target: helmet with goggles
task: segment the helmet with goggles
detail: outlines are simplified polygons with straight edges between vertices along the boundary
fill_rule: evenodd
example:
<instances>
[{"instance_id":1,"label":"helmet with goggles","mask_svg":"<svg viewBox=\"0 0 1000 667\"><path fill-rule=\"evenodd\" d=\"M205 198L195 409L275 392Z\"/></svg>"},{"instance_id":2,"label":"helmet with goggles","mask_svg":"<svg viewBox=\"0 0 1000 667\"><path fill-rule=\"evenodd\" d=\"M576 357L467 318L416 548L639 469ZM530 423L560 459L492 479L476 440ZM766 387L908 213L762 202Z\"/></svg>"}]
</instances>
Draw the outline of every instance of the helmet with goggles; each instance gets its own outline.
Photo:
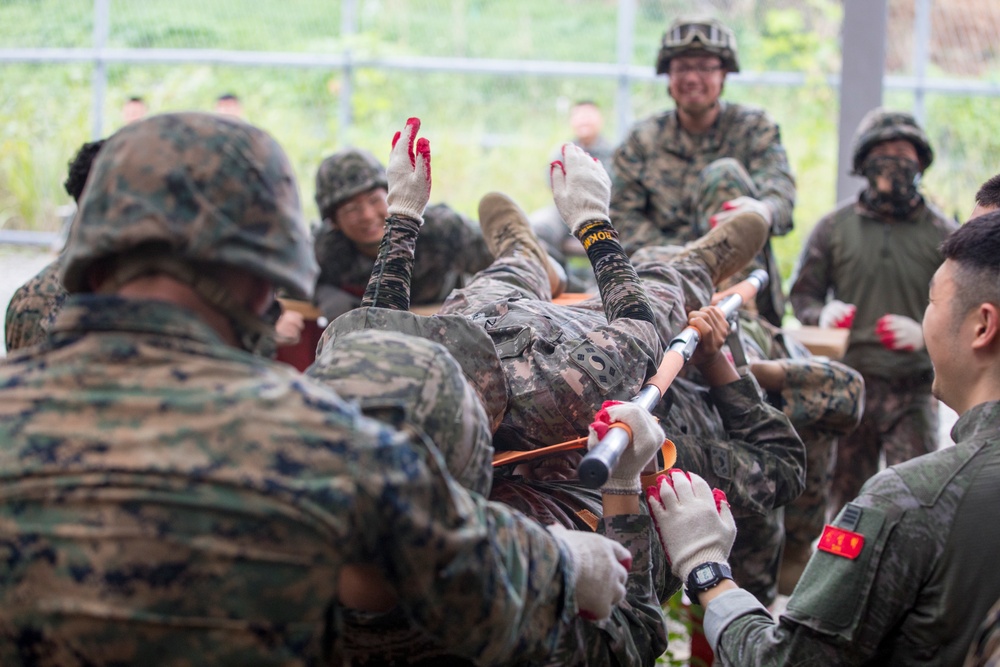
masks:
<instances>
[{"instance_id":1,"label":"helmet with goggles","mask_svg":"<svg viewBox=\"0 0 1000 667\"><path fill-rule=\"evenodd\" d=\"M719 57L725 70L729 72L739 72L736 41L733 31L718 20L712 19L701 20L677 19L664 34L656 63L656 74L668 74L670 62L677 56L707 54Z\"/></svg>"}]
</instances>

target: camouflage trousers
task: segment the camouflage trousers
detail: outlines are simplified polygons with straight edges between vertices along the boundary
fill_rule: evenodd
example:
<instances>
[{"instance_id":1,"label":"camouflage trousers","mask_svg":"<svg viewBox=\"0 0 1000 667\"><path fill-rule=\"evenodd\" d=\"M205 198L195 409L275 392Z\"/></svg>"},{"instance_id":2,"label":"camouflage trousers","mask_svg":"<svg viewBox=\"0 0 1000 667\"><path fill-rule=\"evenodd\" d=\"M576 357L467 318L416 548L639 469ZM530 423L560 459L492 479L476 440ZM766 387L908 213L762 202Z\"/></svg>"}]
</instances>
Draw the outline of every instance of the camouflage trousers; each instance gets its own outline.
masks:
<instances>
[{"instance_id":1,"label":"camouflage trousers","mask_svg":"<svg viewBox=\"0 0 1000 667\"><path fill-rule=\"evenodd\" d=\"M837 515L842 507L856 497L865 481L879 471L880 455L884 454L886 465L894 465L936 450L938 446L938 417L937 402L930 392L930 383L926 380L898 381L864 375L866 390L865 410L860 426L851 434L839 440L836 454L828 514L831 518Z\"/></svg>"},{"instance_id":2,"label":"camouflage trousers","mask_svg":"<svg viewBox=\"0 0 1000 667\"><path fill-rule=\"evenodd\" d=\"M498 449L553 444L586 434L588 424L605 399L629 400L638 390L647 376L659 364L662 351L675 334L687 325L687 312L708 303L714 290L704 264L693 256L677 259L675 249L659 247L642 250L632 259L654 316L655 324L622 317L609 323L598 295L570 305L551 304L547 273L535 260L517 253L496 259L490 267L476 275L467 287L453 292L440 311L440 315L459 314L482 323L495 342L510 392L501 443L494 442ZM532 445L510 446L506 438L528 438Z\"/></svg>"},{"instance_id":3,"label":"camouflage trousers","mask_svg":"<svg viewBox=\"0 0 1000 667\"><path fill-rule=\"evenodd\" d=\"M721 211L724 203L742 196L757 198L758 194L756 186L743 165L734 158L721 158L709 164L701 172L698 184L695 227L702 235L711 229L711 216ZM755 269L766 269L770 279L768 288L758 293L754 304L747 304L747 308L754 309L775 326L780 326L785 307L785 301L781 286L781 277L769 239L763 249L745 269L732 277L726 284L720 285L720 290L742 280Z\"/></svg>"}]
</instances>

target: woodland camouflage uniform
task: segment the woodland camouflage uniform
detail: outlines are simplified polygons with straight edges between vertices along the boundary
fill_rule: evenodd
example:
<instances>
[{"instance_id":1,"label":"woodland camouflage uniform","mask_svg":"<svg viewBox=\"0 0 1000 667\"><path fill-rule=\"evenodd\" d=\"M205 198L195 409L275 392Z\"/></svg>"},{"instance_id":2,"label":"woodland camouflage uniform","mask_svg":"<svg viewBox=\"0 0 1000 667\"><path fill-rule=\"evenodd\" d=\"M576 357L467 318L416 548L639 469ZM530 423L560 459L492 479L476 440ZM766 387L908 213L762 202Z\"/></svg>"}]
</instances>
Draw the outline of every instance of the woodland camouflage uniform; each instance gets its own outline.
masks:
<instances>
[{"instance_id":1,"label":"woodland camouflage uniform","mask_svg":"<svg viewBox=\"0 0 1000 667\"><path fill-rule=\"evenodd\" d=\"M346 311L359 306L374 265L374 259L360 253L354 243L331 225L337 207L352 196L379 187L386 188L385 169L370 152L346 148L329 157L321 164L316 177L316 201L323 218L315 234L316 258L320 266L315 298L316 304L327 319L332 320ZM442 302L454 288L461 286L470 275L489 265L492 260L478 227L473 221L443 203L427 206L423 214L424 223L417 241L411 287L411 303L416 305Z\"/></svg>"},{"instance_id":2,"label":"woodland camouflage uniform","mask_svg":"<svg viewBox=\"0 0 1000 667\"><path fill-rule=\"evenodd\" d=\"M692 135L681 128L674 108L637 123L616 153L614 161L611 217L628 252L652 245L683 244L709 232L709 217L720 211L723 203L744 195L766 202L773 210L772 235L784 235L793 228L792 212L795 196L795 184L781 140L778 126L763 110L720 101L720 115L713 127L702 135ZM762 313L771 318L783 314L784 306L776 260L769 244L742 276L755 268L768 268L770 279L768 307L758 298Z\"/></svg>"},{"instance_id":3,"label":"woodland camouflage uniform","mask_svg":"<svg viewBox=\"0 0 1000 667\"><path fill-rule=\"evenodd\" d=\"M72 295L43 344L13 354L0 365L0 457L0 555L6 564L0 586L0 665L162 664L323 664L337 660L339 640L327 614L344 563L370 563L391 575L408 618L457 652L487 664L507 664L512 656L546 655L577 610L568 580L568 553L535 522L464 491L448 476L442 458L431 448L415 448L403 434L362 416L357 408L288 367L248 353L254 337L240 334L242 350L229 344L193 313L171 303L86 293L91 267L114 260L117 280L150 266L188 284L231 320L235 331L253 327L214 285L213 269L244 270L296 298L309 298L316 272L289 162L272 138L249 124L210 114L163 114L128 125L111 138L98 159L69 239L61 279Z\"/></svg>"},{"instance_id":4,"label":"woodland camouflage uniform","mask_svg":"<svg viewBox=\"0 0 1000 667\"><path fill-rule=\"evenodd\" d=\"M61 258L56 258L31 279L15 291L7 307L5 319L5 342L8 353L43 341L51 327L58 312L68 295L58 278L61 262Z\"/></svg>"}]
</instances>

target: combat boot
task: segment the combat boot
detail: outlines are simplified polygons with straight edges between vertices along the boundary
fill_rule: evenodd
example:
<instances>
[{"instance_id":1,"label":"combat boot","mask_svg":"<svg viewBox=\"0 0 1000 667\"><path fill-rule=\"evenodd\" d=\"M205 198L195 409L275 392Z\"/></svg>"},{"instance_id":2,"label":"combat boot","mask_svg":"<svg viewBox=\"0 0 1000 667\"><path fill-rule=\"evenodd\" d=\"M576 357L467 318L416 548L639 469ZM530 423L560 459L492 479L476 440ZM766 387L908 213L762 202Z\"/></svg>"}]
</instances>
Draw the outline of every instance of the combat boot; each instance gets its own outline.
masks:
<instances>
[{"instance_id":1,"label":"combat boot","mask_svg":"<svg viewBox=\"0 0 1000 667\"><path fill-rule=\"evenodd\" d=\"M676 255L674 259L697 257L704 263L712 279L713 284L717 286L746 267L763 248L769 237L770 228L768 222L758 214L748 211L736 215L698 239L686 244L683 251Z\"/></svg>"},{"instance_id":2,"label":"combat boot","mask_svg":"<svg viewBox=\"0 0 1000 667\"><path fill-rule=\"evenodd\" d=\"M559 296L566 288L567 279L565 271L544 249L540 241L531 228L529 220L523 210L510 198L500 193L492 192L483 196L478 207L479 221L487 247L496 259L520 252L537 261L546 271L549 281L553 298Z\"/></svg>"}]
</instances>

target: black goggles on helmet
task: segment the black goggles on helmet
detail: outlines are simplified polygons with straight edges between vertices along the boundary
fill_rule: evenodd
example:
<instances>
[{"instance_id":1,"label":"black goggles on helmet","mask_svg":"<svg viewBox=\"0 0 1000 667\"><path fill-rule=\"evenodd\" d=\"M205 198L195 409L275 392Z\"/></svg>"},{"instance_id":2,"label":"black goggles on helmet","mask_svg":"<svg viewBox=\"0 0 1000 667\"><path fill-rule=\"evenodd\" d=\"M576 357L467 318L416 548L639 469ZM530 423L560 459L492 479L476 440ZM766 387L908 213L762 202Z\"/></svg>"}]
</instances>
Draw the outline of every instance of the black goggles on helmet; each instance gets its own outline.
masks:
<instances>
[{"instance_id":1,"label":"black goggles on helmet","mask_svg":"<svg viewBox=\"0 0 1000 667\"><path fill-rule=\"evenodd\" d=\"M664 34L663 41L663 47L670 48L676 48L688 46L697 41L704 46L725 49L731 48L731 37L728 31L713 23L686 23L674 27Z\"/></svg>"}]
</instances>

